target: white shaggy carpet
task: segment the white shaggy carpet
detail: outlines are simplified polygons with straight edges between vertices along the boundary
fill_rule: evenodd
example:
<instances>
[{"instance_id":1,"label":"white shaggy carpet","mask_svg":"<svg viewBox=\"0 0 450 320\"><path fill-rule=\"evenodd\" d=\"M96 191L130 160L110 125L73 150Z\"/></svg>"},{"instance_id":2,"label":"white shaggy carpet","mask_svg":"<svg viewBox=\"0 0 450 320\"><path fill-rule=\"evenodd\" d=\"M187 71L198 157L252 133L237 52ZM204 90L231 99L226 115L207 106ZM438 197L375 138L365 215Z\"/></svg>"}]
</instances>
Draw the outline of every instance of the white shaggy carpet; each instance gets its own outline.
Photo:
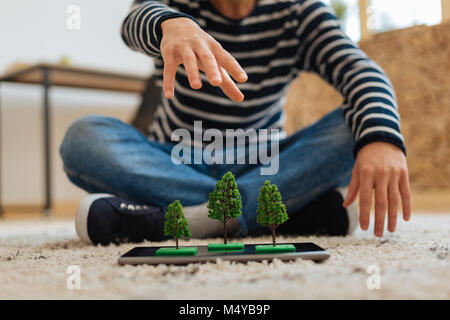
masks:
<instances>
[{"instance_id":1,"label":"white shaggy carpet","mask_svg":"<svg viewBox=\"0 0 450 320\"><path fill-rule=\"evenodd\" d=\"M397 232L378 240L368 233L358 230L354 235L343 238L337 237L305 237L285 238L286 241L312 241L329 250L332 257L319 265L309 261L284 262L236 264L225 262L202 265L195 264L183 267L165 266L118 266L117 258L134 246L129 244L119 246L97 247L84 244L77 240L72 221L0 221L0 299L74 299L114 298L137 299L450 299L450 215L422 215L416 214L410 223L401 222ZM68 265L79 265L81 272L81 290L68 290L66 283L68 274L66 273ZM367 286L368 273L367 268L372 265L377 265L381 272L381 289L369 290ZM244 239L248 243L265 241L270 242L270 237ZM189 243L196 244L209 242L195 239Z\"/></svg>"}]
</instances>

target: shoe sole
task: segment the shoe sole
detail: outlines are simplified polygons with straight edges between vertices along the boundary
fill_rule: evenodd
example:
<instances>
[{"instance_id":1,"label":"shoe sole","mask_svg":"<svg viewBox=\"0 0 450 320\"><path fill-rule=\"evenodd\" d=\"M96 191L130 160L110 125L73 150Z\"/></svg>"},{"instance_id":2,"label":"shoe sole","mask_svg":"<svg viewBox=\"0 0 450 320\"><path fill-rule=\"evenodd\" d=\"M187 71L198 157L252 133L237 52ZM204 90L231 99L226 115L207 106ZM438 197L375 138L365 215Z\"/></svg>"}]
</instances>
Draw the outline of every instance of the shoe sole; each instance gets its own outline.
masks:
<instances>
[{"instance_id":1,"label":"shoe sole","mask_svg":"<svg viewBox=\"0 0 450 320\"><path fill-rule=\"evenodd\" d=\"M90 208L93 202L101 198L105 198L114 197L113 195L109 194L91 194L82 199L79 205L76 213L75 224L76 232L79 237L82 241L92 245L92 242L88 235L87 224L88 216Z\"/></svg>"}]
</instances>

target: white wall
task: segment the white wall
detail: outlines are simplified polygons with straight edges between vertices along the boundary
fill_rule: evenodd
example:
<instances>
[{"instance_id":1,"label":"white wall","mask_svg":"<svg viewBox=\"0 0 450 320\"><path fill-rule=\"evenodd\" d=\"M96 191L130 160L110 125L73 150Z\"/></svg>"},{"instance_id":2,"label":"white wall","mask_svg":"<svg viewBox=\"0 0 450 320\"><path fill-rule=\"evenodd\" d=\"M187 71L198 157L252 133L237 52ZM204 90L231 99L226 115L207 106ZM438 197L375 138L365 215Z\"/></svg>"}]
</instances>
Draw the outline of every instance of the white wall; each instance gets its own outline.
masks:
<instances>
[{"instance_id":1,"label":"white wall","mask_svg":"<svg viewBox=\"0 0 450 320\"><path fill-rule=\"evenodd\" d=\"M56 62L64 55L68 56L74 65L84 66L144 75L149 75L154 68L150 59L127 48L121 40L119 31L120 25L132 1L89 0L16 0L18 1L0 1L0 73L15 61L30 63L43 61ZM2 112L1 116L2 126L2 199L5 204L41 204L43 197L43 159L41 111L42 91L38 86L14 84L2 84L0 90ZM71 122L82 115L91 114L100 114L112 116L125 120L129 119L141 99L138 95L89 90L53 88L51 94L52 120L52 149L54 198L56 202L76 202L83 194L79 189L70 184L63 172L58 150L66 129ZM81 10L81 30L66 29L67 9L69 5L78 5Z\"/></svg>"},{"instance_id":2,"label":"white wall","mask_svg":"<svg viewBox=\"0 0 450 320\"><path fill-rule=\"evenodd\" d=\"M121 40L119 31L121 23L133 1L123 0L118 1L104 0L15 0L15 1L0 1L0 38L2 43L0 57L0 71L16 60L21 60L26 62L57 61L63 55L68 55L74 64L120 71L128 71L146 75L151 69L150 60L144 56L128 49ZM72 5L77 5L81 11L81 30L70 30L65 26L68 18L67 8Z\"/></svg>"}]
</instances>

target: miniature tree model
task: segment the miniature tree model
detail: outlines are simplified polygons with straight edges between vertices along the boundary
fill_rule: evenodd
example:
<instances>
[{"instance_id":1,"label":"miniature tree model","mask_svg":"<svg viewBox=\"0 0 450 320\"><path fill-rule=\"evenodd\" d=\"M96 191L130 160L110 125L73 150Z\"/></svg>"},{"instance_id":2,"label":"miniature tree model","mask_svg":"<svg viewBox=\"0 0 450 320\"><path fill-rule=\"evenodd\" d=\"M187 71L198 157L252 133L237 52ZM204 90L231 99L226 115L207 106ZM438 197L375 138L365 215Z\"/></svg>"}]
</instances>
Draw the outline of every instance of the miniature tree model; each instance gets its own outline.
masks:
<instances>
[{"instance_id":1,"label":"miniature tree model","mask_svg":"<svg viewBox=\"0 0 450 320\"><path fill-rule=\"evenodd\" d=\"M234 176L231 172L227 172L216 184L215 188L209 195L208 209L209 211L208 217L221 221L223 223L224 237L224 245L228 245L227 236L227 225L230 220L241 215L242 209L242 203L240 194ZM243 249L243 244L238 244L238 249L242 247Z\"/></svg>"},{"instance_id":2,"label":"miniature tree model","mask_svg":"<svg viewBox=\"0 0 450 320\"><path fill-rule=\"evenodd\" d=\"M281 195L276 185L270 183L270 181L265 181L264 185L261 187L260 192L258 199L258 204L257 213L258 211L257 222L260 224L270 229L272 236L273 248L277 247L276 240L275 231L277 227L289 219L288 215L287 215L285 206L282 202ZM291 245L285 245L281 248L277 248L278 253L280 250L287 251L292 251L293 248L295 252L295 247ZM270 250L272 248L267 248L267 246L259 246L262 247Z\"/></svg>"},{"instance_id":3,"label":"miniature tree model","mask_svg":"<svg viewBox=\"0 0 450 320\"><path fill-rule=\"evenodd\" d=\"M188 221L185 217L183 213L183 209L181 204L179 200L176 201L169 205L166 213L166 217L165 221L164 230L165 235L175 237L176 245L176 249L179 249L179 238L187 237L188 239L191 235L191 232Z\"/></svg>"},{"instance_id":4,"label":"miniature tree model","mask_svg":"<svg viewBox=\"0 0 450 320\"><path fill-rule=\"evenodd\" d=\"M157 251L157 255L194 255L198 252L198 248L192 247L179 248L179 239L184 237L188 238L191 236L191 232L188 221L183 213L183 208L179 200L177 200L169 205L166 212L165 218L164 231L165 235L175 238L176 244L176 248L162 248Z\"/></svg>"}]
</instances>

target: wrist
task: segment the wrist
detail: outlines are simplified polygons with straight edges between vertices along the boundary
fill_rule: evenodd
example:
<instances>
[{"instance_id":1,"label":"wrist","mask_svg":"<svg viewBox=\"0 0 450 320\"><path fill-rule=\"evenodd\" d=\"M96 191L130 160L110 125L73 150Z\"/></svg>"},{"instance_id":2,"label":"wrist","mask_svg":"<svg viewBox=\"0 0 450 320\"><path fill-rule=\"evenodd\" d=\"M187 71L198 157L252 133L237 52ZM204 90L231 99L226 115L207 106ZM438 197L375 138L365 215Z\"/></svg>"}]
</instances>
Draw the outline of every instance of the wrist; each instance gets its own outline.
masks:
<instances>
[{"instance_id":1,"label":"wrist","mask_svg":"<svg viewBox=\"0 0 450 320\"><path fill-rule=\"evenodd\" d=\"M156 37L158 41L158 45L160 45L163 35L164 32L163 29L170 33L173 28L171 26L175 25L176 27L177 23L176 22L180 19L186 20L190 22L196 23L196 22L193 17L183 13L177 12L173 12L165 13L158 21L154 27L156 31ZM170 22L174 22L175 20L175 23L168 23Z\"/></svg>"},{"instance_id":2,"label":"wrist","mask_svg":"<svg viewBox=\"0 0 450 320\"><path fill-rule=\"evenodd\" d=\"M163 33L164 36L164 32L171 29L172 28L177 28L178 25L182 25L187 23L189 24L193 23L193 24L197 25L192 19L185 17L180 17L174 16L176 17L172 17L165 20L160 24L162 33Z\"/></svg>"},{"instance_id":3,"label":"wrist","mask_svg":"<svg viewBox=\"0 0 450 320\"><path fill-rule=\"evenodd\" d=\"M354 147L353 153L355 158L356 158L359 153L361 149L368 145L378 142L384 142L390 144L403 152L403 153L406 157L406 148L402 140L396 137L390 136L392 135L387 135L382 133L378 133L378 134L369 135L357 141Z\"/></svg>"}]
</instances>

